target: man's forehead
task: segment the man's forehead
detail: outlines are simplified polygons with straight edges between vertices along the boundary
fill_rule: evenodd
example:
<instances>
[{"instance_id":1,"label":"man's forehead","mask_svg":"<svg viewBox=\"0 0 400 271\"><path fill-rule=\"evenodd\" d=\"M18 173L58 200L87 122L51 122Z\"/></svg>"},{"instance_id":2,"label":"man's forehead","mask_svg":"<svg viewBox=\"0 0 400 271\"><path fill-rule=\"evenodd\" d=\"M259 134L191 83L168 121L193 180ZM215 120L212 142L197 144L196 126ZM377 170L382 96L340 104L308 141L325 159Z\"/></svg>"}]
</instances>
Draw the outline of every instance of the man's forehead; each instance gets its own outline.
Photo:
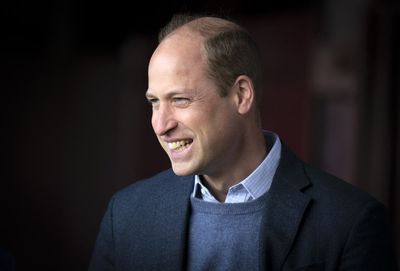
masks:
<instances>
[{"instance_id":1,"label":"man's forehead","mask_svg":"<svg viewBox=\"0 0 400 271\"><path fill-rule=\"evenodd\" d=\"M162 71L166 69L174 68L174 71L180 71L191 70L196 67L203 66L204 62L204 58L202 53L202 49L199 44L192 41L187 40L183 41L175 40L171 40L161 44L157 48L151 58L149 65L149 70L157 70Z\"/></svg>"},{"instance_id":2,"label":"man's forehead","mask_svg":"<svg viewBox=\"0 0 400 271\"><path fill-rule=\"evenodd\" d=\"M197 92L196 91L195 89L185 88L178 89L164 90L156 90L148 88L145 94L147 98L148 97L160 97L158 96L165 97L172 97L172 96L184 94L189 95L193 95Z\"/></svg>"}]
</instances>

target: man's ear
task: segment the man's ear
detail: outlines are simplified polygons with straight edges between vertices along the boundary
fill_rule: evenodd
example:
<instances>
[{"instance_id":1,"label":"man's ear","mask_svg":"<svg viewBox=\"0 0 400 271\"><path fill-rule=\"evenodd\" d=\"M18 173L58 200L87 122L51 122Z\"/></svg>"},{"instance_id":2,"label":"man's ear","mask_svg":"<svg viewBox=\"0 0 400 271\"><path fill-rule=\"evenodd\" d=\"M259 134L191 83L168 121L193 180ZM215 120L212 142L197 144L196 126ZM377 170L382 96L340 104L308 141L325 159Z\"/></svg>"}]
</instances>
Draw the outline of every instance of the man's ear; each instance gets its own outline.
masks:
<instances>
[{"instance_id":1,"label":"man's ear","mask_svg":"<svg viewBox=\"0 0 400 271\"><path fill-rule=\"evenodd\" d=\"M242 75L238 76L233 87L233 91L235 96L235 100L237 107L238 113L241 114L245 114L249 112L252 106L255 101L255 95L253 83L251 79L247 76L245 75Z\"/></svg>"}]
</instances>

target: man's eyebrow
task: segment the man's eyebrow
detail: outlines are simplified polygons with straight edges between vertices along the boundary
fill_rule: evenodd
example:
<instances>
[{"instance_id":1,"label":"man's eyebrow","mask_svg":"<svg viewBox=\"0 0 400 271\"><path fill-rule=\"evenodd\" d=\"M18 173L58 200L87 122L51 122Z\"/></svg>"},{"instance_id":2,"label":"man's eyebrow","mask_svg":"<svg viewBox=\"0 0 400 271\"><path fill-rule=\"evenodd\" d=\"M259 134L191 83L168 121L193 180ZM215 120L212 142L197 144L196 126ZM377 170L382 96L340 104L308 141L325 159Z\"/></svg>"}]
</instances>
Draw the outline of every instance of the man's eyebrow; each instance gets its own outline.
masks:
<instances>
[{"instance_id":1,"label":"man's eyebrow","mask_svg":"<svg viewBox=\"0 0 400 271\"><path fill-rule=\"evenodd\" d=\"M182 89L178 90L174 90L169 92L162 96L165 96L165 98L169 98L174 96L176 95L180 95L184 94L188 95L194 95L192 94L196 91L192 89ZM145 94L146 98L152 98L157 97L156 95L152 94L150 90L147 90Z\"/></svg>"}]
</instances>

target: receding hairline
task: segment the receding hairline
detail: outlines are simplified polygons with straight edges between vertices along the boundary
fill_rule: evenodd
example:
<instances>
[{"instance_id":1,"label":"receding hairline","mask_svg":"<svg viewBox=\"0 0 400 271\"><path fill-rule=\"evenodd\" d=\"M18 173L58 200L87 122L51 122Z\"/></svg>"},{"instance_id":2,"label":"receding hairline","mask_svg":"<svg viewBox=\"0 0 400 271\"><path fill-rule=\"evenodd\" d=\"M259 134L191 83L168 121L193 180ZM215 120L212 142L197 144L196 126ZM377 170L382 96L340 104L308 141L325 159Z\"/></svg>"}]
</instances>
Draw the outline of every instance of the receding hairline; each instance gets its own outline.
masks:
<instances>
[{"instance_id":1,"label":"receding hairline","mask_svg":"<svg viewBox=\"0 0 400 271\"><path fill-rule=\"evenodd\" d=\"M231 30L242 30L243 28L237 24L231 21L222 18L209 16L204 16L206 17L201 17L195 18L185 23L178 27L170 33L165 36L162 40L163 40L175 34L181 34L185 32L193 34L199 34L206 39L213 36L217 35L222 32Z\"/></svg>"}]
</instances>

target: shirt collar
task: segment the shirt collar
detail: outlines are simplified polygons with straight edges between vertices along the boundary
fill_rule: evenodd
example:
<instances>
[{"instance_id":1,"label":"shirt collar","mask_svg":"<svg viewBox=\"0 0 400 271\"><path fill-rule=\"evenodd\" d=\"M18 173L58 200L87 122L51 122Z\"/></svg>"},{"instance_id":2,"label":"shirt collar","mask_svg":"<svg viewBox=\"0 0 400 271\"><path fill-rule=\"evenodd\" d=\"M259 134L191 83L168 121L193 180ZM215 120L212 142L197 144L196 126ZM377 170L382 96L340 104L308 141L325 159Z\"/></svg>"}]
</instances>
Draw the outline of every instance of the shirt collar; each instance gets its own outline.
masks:
<instances>
[{"instance_id":1,"label":"shirt collar","mask_svg":"<svg viewBox=\"0 0 400 271\"><path fill-rule=\"evenodd\" d=\"M281 154L281 143L278 135L269 131L263 131L266 139L272 147L267 155L261 163L250 175L240 182L229 188L225 203L237 203L257 199L269 190L279 162ZM194 190L191 196L201 198L205 201L214 202L219 202L203 184L199 175L195 175L194 186Z\"/></svg>"}]
</instances>

